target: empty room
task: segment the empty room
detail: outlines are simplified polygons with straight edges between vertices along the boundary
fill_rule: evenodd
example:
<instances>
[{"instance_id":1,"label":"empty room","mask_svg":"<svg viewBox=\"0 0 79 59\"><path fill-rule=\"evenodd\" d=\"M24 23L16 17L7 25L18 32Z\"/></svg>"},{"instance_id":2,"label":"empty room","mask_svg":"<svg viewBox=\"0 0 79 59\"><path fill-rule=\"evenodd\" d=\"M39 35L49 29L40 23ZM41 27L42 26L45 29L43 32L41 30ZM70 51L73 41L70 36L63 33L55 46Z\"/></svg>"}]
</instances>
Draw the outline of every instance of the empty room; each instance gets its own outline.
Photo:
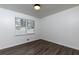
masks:
<instances>
[{"instance_id":1,"label":"empty room","mask_svg":"<svg viewBox=\"0 0 79 59\"><path fill-rule=\"evenodd\" d=\"M79 4L0 4L0 55L79 55Z\"/></svg>"}]
</instances>

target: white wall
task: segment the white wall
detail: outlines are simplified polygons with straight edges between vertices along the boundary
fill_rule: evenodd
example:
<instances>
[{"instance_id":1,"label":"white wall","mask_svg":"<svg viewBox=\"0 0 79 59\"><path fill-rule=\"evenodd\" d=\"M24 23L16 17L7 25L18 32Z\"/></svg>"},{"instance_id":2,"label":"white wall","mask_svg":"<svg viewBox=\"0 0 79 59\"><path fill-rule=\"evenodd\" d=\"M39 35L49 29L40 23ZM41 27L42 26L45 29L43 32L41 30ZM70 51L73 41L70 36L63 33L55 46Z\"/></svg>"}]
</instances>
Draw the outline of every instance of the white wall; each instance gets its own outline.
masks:
<instances>
[{"instance_id":1,"label":"white wall","mask_svg":"<svg viewBox=\"0 0 79 59\"><path fill-rule=\"evenodd\" d=\"M11 11L6 9L0 8L0 49L2 49L14 46L20 44L21 44L32 41L38 39L38 35L39 27L38 28L39 23L39 19L31 16L22 14L17 12ZM36 25L35 30L36 28L35 34L22 36L16 36L15 27L15 16L18 17L20 17L28 19L34 19L36 21ZM27 41L27 38L31 40L29 41Z\"/></svg>"},{"instance_id":2,"label":"white wall","mask_svg":"<svg viewBox=\"0 0 79 59\"><path fill-rule=\"evenodd\" d=\"M53 14L44 18L40 20L40 29L41 27L40 32L40 38L43 39L53 42L57 43L58 44L64 45L69 47L74 48L79 50L79 6L66 10L63 11L55 14L53 16Z\"/></svg>"}]
</instances>

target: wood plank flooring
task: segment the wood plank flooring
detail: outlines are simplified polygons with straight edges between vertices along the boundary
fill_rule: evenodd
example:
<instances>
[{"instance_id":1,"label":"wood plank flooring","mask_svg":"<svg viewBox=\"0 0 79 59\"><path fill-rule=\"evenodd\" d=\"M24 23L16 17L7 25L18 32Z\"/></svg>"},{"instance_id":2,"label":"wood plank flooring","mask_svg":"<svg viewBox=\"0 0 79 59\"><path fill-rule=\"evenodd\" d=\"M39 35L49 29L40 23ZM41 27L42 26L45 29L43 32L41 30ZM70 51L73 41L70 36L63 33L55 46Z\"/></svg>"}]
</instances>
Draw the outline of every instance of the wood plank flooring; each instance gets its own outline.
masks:
<instances>
[{"instance_id":1,"label":"wood plank flooring","mask_svg":"<svg viewBox=\"0 0 79 59\"><path fill-rule=\"evenodd\" d=\"M74 49L63 46L53 43L46 41L39 39L41 40L38 40L28 43L20 45L13 47L1 50L0 51L0 55L79 55L79 51Z\"/></svg>"}]
</instances>

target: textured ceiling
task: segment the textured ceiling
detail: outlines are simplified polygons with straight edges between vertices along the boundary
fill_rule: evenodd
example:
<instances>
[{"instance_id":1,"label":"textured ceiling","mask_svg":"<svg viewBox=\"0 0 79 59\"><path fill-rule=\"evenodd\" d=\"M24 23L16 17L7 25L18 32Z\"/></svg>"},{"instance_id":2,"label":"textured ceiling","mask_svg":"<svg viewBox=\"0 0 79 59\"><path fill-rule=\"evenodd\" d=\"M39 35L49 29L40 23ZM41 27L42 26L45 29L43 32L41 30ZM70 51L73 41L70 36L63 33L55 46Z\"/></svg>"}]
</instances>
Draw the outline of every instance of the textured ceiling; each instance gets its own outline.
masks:
<instances>
[{"instance_id":1,"label":"textured ceiling","mask_svg":"<svg viewBox=\"0 0 79 59\"><path fill-rule=\"evenodd\" d=\"M3 8L9 9L15 11L26 14L36 17L41 18L45 17L49 15L54 14L58 12L60 12L67 9L77 6L79 5L77 4L41 4L41 10L37 11L33 9L33 4L0 4L0 7Z\"/></svg>"}]
</instances>

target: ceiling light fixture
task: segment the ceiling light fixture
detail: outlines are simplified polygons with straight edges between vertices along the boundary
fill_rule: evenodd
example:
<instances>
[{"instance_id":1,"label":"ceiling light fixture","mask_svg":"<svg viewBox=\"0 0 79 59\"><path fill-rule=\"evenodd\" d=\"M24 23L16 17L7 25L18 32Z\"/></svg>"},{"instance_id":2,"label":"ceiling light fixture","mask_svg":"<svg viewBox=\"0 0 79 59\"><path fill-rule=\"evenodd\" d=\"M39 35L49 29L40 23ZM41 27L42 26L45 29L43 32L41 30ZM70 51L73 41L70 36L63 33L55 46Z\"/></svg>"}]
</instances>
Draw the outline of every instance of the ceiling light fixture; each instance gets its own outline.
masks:
<instances>
[{"instance_id":1,"label":"ceiling light fixture","mask_svg":"<svg viewBox=\"0 0 79 59\"><path fill-rule=\"evenodd\" d=\"M40 4L35 4L34 7L35 10L40 10Z\"/></svg>"}]
</instances>

